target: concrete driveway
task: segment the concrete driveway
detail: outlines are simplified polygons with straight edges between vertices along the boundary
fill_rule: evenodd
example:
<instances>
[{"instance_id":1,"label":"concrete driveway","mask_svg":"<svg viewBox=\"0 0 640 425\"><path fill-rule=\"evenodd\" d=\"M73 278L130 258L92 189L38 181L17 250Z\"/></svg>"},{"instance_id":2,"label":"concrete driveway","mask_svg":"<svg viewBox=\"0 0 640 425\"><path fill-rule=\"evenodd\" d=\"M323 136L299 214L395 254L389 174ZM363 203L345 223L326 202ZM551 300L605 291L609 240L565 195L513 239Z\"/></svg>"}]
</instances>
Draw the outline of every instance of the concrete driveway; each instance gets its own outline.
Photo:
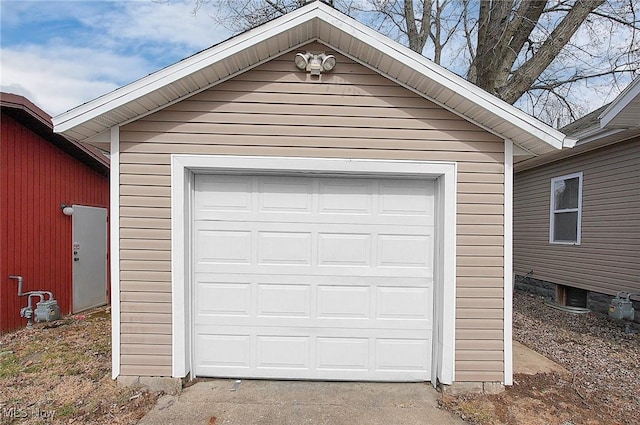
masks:
<instances>
[{"instance_id":1,"label":"concrete driveway","mask_svg":"<svg viewBox=\"0 0 640 425\"><path fill-rule=\"evenodd\" d=\"M429 383L405 383L399 384L379 383L323 382L246 380L239 381L216 379L195 384L175 396L163 396L153 410L140 421L138 425L166 425L170 424L209 425L237 424L246 425L300 425L304 424L351 425L394 425L431 424L444 425L465 424L462 420L438 408L437 401L439 395Z\"/></svg>"}]
</instances>

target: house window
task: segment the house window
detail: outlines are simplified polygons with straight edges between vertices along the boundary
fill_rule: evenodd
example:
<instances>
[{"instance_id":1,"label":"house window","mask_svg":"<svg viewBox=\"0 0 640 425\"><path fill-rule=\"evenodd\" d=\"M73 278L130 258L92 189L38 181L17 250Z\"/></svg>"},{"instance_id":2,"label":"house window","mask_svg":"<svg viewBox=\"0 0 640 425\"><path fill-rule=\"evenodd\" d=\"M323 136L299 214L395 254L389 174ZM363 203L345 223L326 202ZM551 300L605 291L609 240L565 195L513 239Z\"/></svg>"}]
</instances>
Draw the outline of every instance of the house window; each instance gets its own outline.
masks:
<instances>
[{"instance_id":1,"label":"house window","mask_svg":"<svg viewBox=\"0 0 640 425\"><path fill-rule=\"evenodd\" d=\"M582 193L582 183L583 175L581 172L568 175L557 177L551 179L551 197L550 220L550 243L567 244L579 245L581 236L581 215Z\"/></svg>"}]
</instances>

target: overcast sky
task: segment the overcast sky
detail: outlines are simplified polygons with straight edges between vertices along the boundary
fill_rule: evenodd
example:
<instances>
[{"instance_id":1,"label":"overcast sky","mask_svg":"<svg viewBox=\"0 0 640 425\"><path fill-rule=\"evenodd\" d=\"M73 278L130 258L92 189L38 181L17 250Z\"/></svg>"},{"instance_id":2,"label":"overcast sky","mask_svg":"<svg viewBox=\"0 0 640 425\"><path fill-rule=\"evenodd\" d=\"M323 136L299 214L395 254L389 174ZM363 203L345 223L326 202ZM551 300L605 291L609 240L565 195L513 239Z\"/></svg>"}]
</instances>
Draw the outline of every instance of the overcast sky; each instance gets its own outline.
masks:
<instances>
[{"instance_id":1,"label":"overcast sky","mask_svg":"<svg viewBox=\"0 0 640 425\"><path fill-rule=\"evenodd\" d=\"M61 113L147 75L221 41L229 37L228 31L218 27L204 10L192 15L194 2L138 0L102 1L64 1L0 0L0 87L2 91L23 95L53 116Z\"/></svg>"}]
</instances>

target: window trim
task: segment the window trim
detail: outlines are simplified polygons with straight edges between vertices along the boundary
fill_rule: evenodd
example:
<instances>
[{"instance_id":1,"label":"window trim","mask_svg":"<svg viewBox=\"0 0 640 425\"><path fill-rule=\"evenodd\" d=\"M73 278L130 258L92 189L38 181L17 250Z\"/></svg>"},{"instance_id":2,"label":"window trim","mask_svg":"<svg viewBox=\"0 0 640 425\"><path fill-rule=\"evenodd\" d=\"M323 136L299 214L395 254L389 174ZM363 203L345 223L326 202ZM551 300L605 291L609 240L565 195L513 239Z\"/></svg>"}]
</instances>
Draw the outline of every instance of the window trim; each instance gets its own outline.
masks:
<instances>
[{"instance_id":1,"label":"window trim","mask_svg":"<svg viewBox=\"0 0 640 425\"><path fill-rule=\"evenodd\" d=\"M582 200L583 172L569 174L551 178L550 201L550 214L549 237L549 244L566 245L581 245L581 233L582 211ZM560 210L555 210L555 204L554 187L556 182L566 180L578 177L578 203L577 208L564 209ZM554 240L555 214L564 212L577 212L577 224L576 241L558 241Z\"/></svg>"}]
</instances>

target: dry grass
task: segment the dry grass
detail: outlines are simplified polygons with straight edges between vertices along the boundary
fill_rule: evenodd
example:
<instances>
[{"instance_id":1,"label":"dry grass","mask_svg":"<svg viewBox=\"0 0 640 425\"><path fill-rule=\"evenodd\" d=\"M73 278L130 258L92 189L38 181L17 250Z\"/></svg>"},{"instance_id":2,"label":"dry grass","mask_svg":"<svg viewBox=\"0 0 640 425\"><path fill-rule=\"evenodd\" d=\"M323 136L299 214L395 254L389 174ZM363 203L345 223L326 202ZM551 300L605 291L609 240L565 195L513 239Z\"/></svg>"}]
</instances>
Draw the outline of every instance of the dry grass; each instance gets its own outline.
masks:
<instances>
[{"instance_id":1,"label":"dry grass","mask_svg":"<svg viewBox=\"0 0 640 425\"><path fill-rule=\"evenodd\" d=\"M0 347L0 424L135 424L155 403L157 395L118 386L111 378L110 314L107 306L81 315L71 316L50 324L38 324L32 329L23 329L2 336Z\"/></svg>"}]
</instances>

